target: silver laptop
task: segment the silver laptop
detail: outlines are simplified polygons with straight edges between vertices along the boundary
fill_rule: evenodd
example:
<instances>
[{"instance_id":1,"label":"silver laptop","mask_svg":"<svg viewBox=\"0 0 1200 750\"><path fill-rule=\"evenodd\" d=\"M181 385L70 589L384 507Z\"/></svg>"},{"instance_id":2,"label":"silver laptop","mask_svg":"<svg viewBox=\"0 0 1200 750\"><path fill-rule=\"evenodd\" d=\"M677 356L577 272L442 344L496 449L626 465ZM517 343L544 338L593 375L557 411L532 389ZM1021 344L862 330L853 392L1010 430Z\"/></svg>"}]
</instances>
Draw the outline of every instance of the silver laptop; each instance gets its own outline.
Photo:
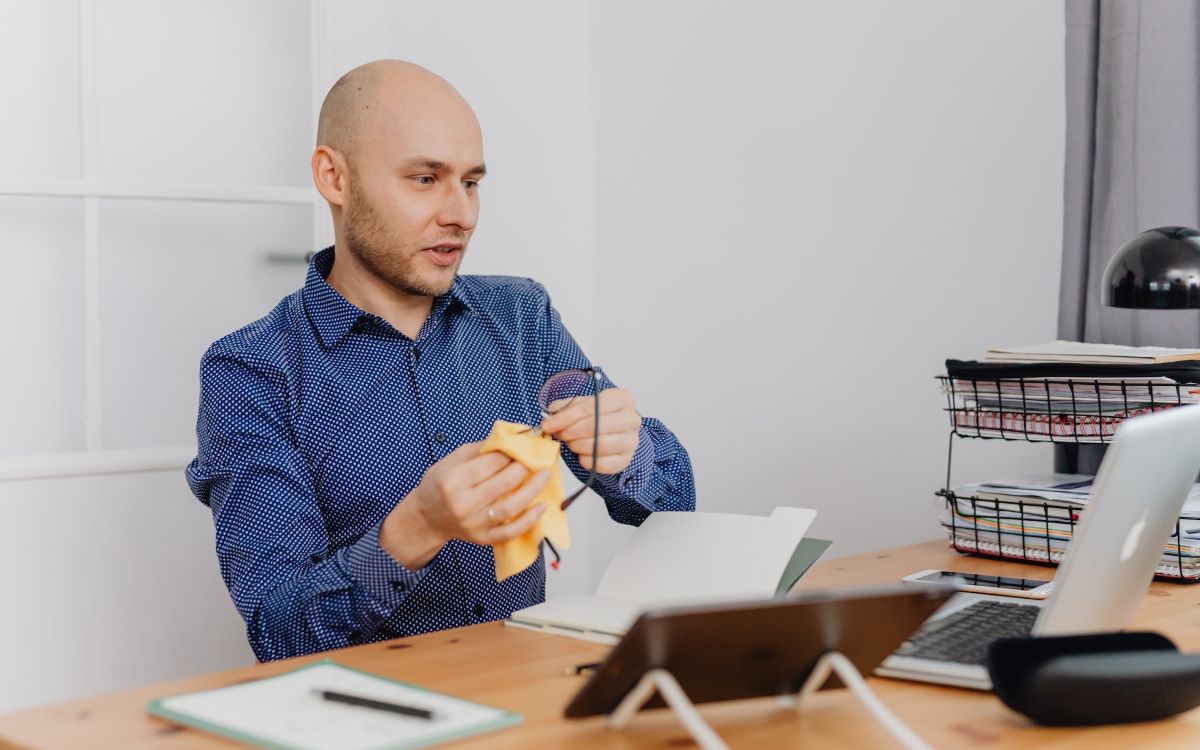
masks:
<instances>
[{"instance_id":1,"label":"silver laptop","mask_svg":"<svg viewBox=\"0 0 1200 750\"><path fill-rule=\"evenodd\" d=\"M1121 630L1128 626L1147 591L1166 542L1174 532L1182 505L1200 469L1200 406L1186 406L1126 421L1118 430L1098 471L1091 498L1055 578L1055 588L1044 601L958 593L875 671L878 675L987 690L992 688L984 663L988 643L1001 638L1034 635L1056 635Z\"/></svg>"}]
</instances>

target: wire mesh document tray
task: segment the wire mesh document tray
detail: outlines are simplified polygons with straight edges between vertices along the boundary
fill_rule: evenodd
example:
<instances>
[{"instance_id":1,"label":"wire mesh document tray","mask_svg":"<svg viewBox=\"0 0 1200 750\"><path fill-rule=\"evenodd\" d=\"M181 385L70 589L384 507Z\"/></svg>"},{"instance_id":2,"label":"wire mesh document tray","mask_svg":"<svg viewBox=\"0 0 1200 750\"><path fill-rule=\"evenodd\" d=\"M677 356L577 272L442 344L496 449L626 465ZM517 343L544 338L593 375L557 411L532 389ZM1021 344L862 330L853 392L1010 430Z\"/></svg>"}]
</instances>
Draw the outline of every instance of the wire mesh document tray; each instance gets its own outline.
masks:
<instances>
[{"instance_id":1,"label":"wire mesh document tray","mask_svg":"<svg viewBox=\"0 0 1200 750\"><path fill-rule=\"evenodd\" d=\"M1081 517L1088 509L1032 500L1003 500L956 495L952 490L944 489L936 493L945 500L940 522L947 533L951 546L958 552L986 557L1017 560L1055 566L1061 561ZM1200 531L1200 521L1180 518L1166 544L1155 571L1156 579L1194 582L1200 580L1200 538L1193 534Z\"/></svg>"},{"instance_id":2,"label":"wire mesh document tray","mask_svg":"<svg viewBox=\"0 0 1200 750\"><path fill-rule=\"evenodd\" d=\"M1167 378L1019 378L970 378L942 375L937 377L945 395L953 435L967 437L1077 444L1110 442L1120 424L1127 419L1183 405L1200 403L1200 384L1175 382Z\"/></svg>"},{"instance_id":3,"label":"wire mesh document tray","mask_svg":"<svg viewBox=\"0 0 1200 750\"><path fill-rule=\"evenodd\" d=\"M946 485L935 493L942 498L939 520L953 548L961 553L1056 566L1062 559L1086 506L1030 498L998 498L954 493L950 479L955 437L1066 444L1105 444L1112 441L1119 426L1129 418L1200 402L1200 383L1187 372L1154 373L1143 376L1094 376L1065 369L1063 376L1053 372L1026 377L1004 377L1020 368L949 360L947 374L937 376L950 420L950 446L948 451ZM1166 544L1156 570L1156 578L1185 582L1200 581L1200 519L1181 517Z\"/></svg>"}]
</instances>

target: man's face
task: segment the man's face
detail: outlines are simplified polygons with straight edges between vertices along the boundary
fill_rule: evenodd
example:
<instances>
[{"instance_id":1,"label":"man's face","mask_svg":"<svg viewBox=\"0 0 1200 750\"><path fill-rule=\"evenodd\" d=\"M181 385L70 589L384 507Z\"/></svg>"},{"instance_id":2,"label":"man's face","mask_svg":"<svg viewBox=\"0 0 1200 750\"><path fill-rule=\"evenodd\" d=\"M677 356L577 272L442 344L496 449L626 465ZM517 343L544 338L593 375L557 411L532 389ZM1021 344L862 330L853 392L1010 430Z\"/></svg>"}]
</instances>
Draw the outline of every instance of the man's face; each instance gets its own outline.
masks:
<instances>
[{"instance_id":1,"label":"man's face","mask_svg":"<svg viewBox=\"0 0 1200 750\"><path fill-rule=\"evenodd\" d=\"M433 91L421 100L424 106L392 107L385 99L371 105L378 109L364 128L351 159L343 223L347 248L370 273L404 294L434 296L446 293L452 284L476 224L479 208L478 181L483 175L482 139L477 122L469 108L455 97Z\"/></svg>"}]
</instances>

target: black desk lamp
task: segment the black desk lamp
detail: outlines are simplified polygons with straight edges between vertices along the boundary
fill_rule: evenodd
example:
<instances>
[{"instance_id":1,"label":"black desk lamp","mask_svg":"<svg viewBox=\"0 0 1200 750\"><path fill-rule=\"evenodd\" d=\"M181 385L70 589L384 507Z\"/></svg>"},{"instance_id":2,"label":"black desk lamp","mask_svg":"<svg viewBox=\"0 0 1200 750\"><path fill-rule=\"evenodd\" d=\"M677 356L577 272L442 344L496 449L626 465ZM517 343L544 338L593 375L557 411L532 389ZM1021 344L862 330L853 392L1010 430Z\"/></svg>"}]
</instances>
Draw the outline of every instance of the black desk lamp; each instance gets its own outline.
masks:
<instances>
[{"instance_id":1,"label":"black desk lamp","mask_svg":"<svg viewBox=\"0 0 1200 750\"><path fill-rule=\"evenodd\" d=\"M1140 309L1200 309L1200 231L1185 227L1160 227L1143 232L1122 247L1110 261L1104 272L1101 293L1101 301L1104 306Z\"/></svg>"}]
</instances>

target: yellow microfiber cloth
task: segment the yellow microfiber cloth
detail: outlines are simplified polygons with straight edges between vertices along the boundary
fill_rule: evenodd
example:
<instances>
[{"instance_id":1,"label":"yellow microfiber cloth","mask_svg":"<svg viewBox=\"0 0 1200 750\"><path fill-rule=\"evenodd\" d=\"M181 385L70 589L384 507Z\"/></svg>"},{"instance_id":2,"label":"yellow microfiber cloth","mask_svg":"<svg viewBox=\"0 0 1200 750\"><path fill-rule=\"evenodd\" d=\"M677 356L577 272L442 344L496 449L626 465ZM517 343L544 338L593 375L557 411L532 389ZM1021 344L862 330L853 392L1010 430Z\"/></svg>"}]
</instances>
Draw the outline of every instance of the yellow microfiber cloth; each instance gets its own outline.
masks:
<instances>
[{"instance_id":1,"label":"yellow microfiber cloth","mask_svg":"<svg viewBox=\"0 0 1200 750\"><path fill-rule=\"evenodd\" d=\"M497 581L502 581L526 569L537 560L542 539L547 538L560 550L568 550L570 542L566 513L561 507L564 496L560 472L556 470L559 457L559 443L548 436L536 434L526 425L497 420L480 452L499 451L525 467L532 473L545 469L551 470L549 481L530 504L545 503L546 510L533 527L520 536L493 547L495 559Z\"/></svg>"}]
</instances>

